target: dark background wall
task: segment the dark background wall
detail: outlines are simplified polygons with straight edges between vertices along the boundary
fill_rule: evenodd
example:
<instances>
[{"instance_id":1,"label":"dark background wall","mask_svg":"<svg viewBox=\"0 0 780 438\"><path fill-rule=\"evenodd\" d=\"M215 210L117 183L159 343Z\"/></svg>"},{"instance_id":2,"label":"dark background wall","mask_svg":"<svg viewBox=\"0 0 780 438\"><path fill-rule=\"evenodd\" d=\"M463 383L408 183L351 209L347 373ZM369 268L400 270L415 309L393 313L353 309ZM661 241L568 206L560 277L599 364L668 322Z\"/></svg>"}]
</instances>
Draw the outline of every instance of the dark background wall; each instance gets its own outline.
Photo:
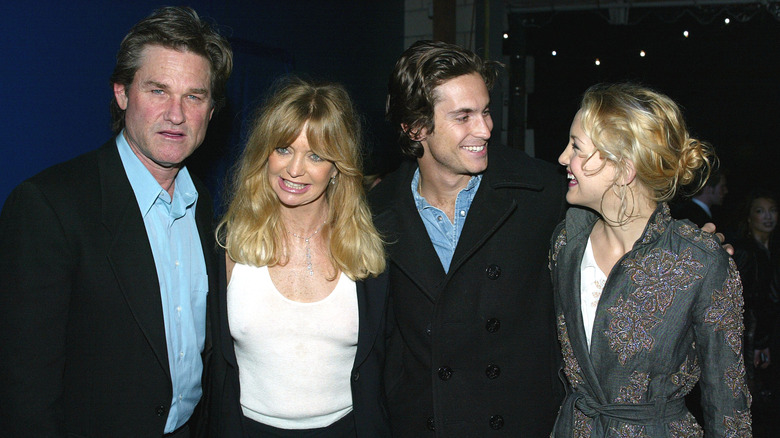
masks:
<instances>
[{"instance_id":1,"label":"dark background wall","mask_svg":"<svg viewBox=\"0 0 780 438\"><path fill-rule=\"evenodd\" d=\"M190 165L219 196L224 174L235 156L244 133L242 121L254 109L273 80L280 75L292 73L341 82L346 86L365 118L367 148L376 161L383 162L385 147L376 147L395 140L383 120L387 77L403 48L403 0L362 1L358 0L250 0L224 1L192 0L187 3L201 15L213 19L234 46L235 73L229 82L229 106L214 118L203 146L195 154ZM71 1L48 0L44 1L0 1L0 136L0 204L18 183L47 167L97 147L111 137L109 110L111 88L108 79L112 71L119 43L131 26L163 4L155 1Z\"/></svg>"}]
</instances>

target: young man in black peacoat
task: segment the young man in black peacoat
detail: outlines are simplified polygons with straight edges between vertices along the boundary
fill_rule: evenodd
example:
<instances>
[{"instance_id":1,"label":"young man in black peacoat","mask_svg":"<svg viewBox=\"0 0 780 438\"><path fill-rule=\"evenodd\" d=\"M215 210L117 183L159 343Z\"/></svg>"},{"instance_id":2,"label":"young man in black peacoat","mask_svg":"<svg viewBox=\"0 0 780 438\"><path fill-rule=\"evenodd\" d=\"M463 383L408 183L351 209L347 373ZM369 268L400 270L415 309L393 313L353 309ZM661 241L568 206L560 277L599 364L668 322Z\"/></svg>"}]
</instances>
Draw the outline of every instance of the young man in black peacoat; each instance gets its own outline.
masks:
<instances>
[{"instance_id":1,"label":"young man in black peacoat","mask_svg":"<svg viewBox=\"0 0 780 438\"><path fill-rule=\"evenodd\" d=\"M390 79L387 114L389 121L400 128L403 152L416 159L384 179L369 195L376 226L388 241L390 295L385 383L393 435L400 437L434 436L442 437L499 436L548 437L563 394L563 384L557 375L560 359L554 326L552 295L547 258L549 238L565 212L565 184L552 165L531 158L522 152L488 144L492 127L488 90L496 76L493 64L464 49L444 43L417 42L400 58ZM448 226L438 227L446 219Z\"/></svg>"}]
</instances>

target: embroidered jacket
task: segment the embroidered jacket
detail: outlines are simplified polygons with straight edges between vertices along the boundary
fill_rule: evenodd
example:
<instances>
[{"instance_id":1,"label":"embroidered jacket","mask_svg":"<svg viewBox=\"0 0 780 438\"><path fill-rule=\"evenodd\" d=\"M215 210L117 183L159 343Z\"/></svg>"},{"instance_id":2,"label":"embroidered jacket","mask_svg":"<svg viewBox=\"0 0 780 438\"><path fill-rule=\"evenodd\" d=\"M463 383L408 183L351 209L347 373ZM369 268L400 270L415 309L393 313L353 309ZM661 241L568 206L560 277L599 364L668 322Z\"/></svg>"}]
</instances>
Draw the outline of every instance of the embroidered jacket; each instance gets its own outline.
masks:
<instances>
[{"instance_id":1,"label":"embroidered jacket","mask_svg":"<svg viewBox=\"0 0 780 438\"><path fill-rule=\"evenodd\" d=\"M712 235L704 232L687 221L672 220L667 204L660 204L634 247L616 263L609 275L598 304L589 353L584 330L580 305L580 264L591 231L598 217L592 211L572 207L552 237L550 259L559 339L564 357L564 372L570 385L551 437L702 437L703 430L685 407L684 397L699 380L701 387L706 437L751 437L750 396L746 384L742 348L742 288L735 264Z\"/></svg>"}]
</instances>

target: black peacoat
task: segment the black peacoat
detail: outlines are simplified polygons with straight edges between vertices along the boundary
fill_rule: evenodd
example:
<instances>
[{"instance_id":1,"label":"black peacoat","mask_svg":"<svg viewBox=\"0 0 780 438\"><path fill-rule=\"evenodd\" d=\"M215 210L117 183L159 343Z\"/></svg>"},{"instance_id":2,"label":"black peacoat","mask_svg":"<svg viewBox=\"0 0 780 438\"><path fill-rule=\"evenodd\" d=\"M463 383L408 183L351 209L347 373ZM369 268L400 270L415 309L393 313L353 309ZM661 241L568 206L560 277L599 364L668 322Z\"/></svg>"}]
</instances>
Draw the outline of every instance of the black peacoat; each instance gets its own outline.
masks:
<instances>
[{"instance_id":1,"label":"black peacoat","mask_svg":"<svg viewBox=\"0 0 780 438\"><path fill-rule=\"evenodd\" d=\"M523 437L548 437L564 392L558 374L560 355L554 328L553 298L547 265L548 239L566 210L564 181L552 165L531 158L519 151L490 145L488 166L470 209L448 273L444 271L414 203L410 185L417 163L406 163L369 193L376 225L388 243L390 292L387 356L385 380L393 436L481 437L494 436Z\"/></svg>"}]
</instances>

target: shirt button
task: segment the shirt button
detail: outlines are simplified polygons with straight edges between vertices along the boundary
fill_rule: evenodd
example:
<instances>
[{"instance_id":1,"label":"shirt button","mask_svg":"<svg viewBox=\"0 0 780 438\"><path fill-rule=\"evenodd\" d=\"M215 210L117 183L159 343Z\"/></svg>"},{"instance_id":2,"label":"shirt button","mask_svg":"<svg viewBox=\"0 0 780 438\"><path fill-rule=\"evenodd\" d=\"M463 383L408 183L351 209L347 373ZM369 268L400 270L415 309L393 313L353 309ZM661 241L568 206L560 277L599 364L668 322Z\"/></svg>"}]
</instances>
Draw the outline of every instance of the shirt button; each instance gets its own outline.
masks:
<instances>
[{"instance_id":1,"label":"shirt button","mask_svg":"<svg viewBox=\"0 0 780 438\"><path fill-rule=\"evenodd\" d=\"M352 380L356 382L359 380L360 376L360 375L359 371L355 371L352 376Z\"/></svg>"},{"instance_id":2,"label":"shirt button","mask_svg":"<svg viewBox=\"0 0 780 438\"><path fill-rule=\"evenodd\" d=\"M180 394L178 397L179 401L182 401L183 400L183 396Z\"/></svg>"},{"instance_id":3,"label":"shirt button","mask_svg":"<svg viewBox=\"0 0 780 438\"><path fill-rule=\"evenodd\" d=\"M466 215L466 211L465 210L461 210L460 212L460 216L463 217L467 216Z\"/></svg>"},{"instance_id":4,"label":"shirt button","mask_svg":"<svg viewBox=\"0 0 780 438\"><path fill-rule=\"evenodd\" d=\"M177 312L181 313L182 308L180 307L182 306L177 306L176 308Z\"/></svg>"},{"instance_id":5,"label":"shirt button","mask_svg":"<svg viewBox=\"0 0 780 438\"><path fill-rule=\"evenodd\" d=\"M185 354L182 350L180 353L180 357L181 357L183 358Z\"/></svg>"},{"instance_id":6,"label":"shirt button","mask_svg":"<svg viewBox=\"0 0 780 438\"><path fill-rule=\"evenodd\" d=\"M428 324L425 330L426 334L429 336L431 336L432 332L432 325L430 324Z\"/></svg>"},{"instance_id":7,"label":"shirt button","mask_svg":"<svg viewBox=\"0 0 780 438\"><path fill-rule=\"evenodd\" d=\"M177 266L177 268L180 264L181 263L177 260L176 262L175 260L175 266Z\"/></svg>"},{"instance_id":8,"label":"shirt button","mask_svg":"<svg viewBox=\"0 0 780 438\"><path fill-rule=\"evenodd\" d=\"M450 379L452 377L453 371L450 367L446 366L441 366L437 371L439 377L442 381L446 381Z\"/></svg>"},{"instance_id":9,"label":"shirt button","mask_svg":"<svg viewBox=\"0 0 780 438\"><path fill-rule=\"evenodd\" d=\"M437 220L440 221L442 221L443 220L442 216L437 216Z\"/></svg>"},{"instance_id":10,"label":"shirt button","mask_svg":"<svg viewBox=\"0 0 780 438\"><path fill-rule=\"evenodd\" d=\"M426 427L427 425L427 429L431 431L435 431L435 426L434 419L431 415L431 417L428 417Z\"/></svg>"}]
</instances>

